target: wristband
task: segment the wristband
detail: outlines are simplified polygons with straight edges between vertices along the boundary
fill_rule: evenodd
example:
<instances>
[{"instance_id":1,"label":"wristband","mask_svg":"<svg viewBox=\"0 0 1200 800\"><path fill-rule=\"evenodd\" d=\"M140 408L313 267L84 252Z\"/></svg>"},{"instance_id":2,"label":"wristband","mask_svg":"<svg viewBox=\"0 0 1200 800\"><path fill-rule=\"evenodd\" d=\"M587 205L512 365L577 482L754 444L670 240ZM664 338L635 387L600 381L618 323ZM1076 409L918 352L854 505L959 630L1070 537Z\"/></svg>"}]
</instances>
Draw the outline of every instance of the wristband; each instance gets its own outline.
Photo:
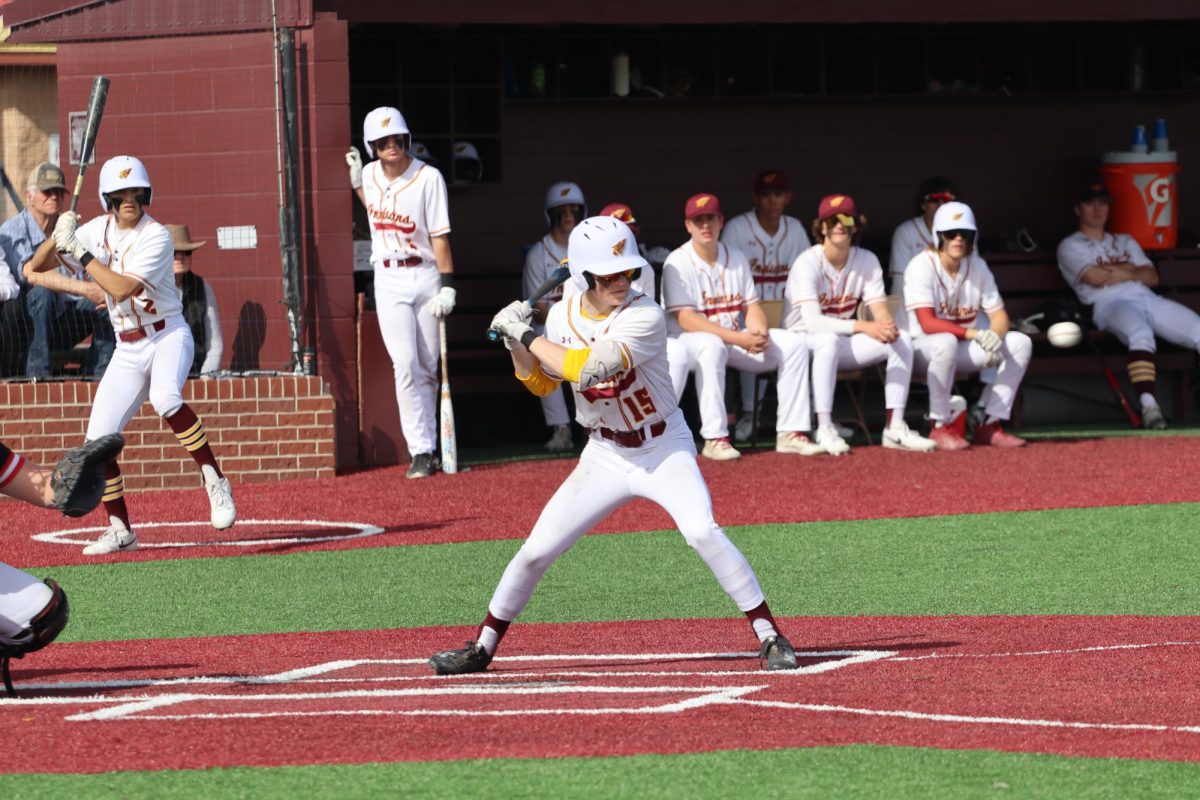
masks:
<instances>
[{"instance_id":1,"label":"wristband","mask_svg":"<svg viewBox=\"0 0 1200 800\"><path fill-rule=\"evenodd\" d=\"M454 281L454 273L450 272L439 272L439 275L441 283L441 287L453 287Z\"/></svg>"},{"instance_id":2,"label":"wristband","mask_svg":"<svg viewBox=\"0 0 1200 800\"><path fill-rule=\"evenodd\" d=\"M531 329L523 334L520 338L520 343L527 349L529 349L532 343L539 335Z\"/></svg>"},{"instance_id":3,"label":"wristband","mask_svg":"<svg viewBox=\"0 0 1200 800\"><path fill-rule=\"evenodd\" d=\"M89 252L85 252L84 255L79 258L79 261L82 267L86 267L90 262L94 260L94 256Z\"/></svg>"}]
</instances>

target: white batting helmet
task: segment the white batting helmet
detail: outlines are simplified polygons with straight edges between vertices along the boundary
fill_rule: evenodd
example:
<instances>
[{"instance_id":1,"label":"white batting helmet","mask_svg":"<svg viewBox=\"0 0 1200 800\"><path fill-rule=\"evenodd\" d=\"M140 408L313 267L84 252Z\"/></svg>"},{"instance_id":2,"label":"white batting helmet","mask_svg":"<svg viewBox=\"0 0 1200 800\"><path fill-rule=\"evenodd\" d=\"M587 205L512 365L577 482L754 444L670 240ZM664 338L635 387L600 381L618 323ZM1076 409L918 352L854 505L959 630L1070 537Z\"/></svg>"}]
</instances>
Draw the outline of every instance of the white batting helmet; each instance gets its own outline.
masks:
<instances>
[{"instance_id":1,"label":"white batting helmet","mask_svg":"<svg viewBox=\"0 0 1200 800\"><path fill-rule=\"evenodd\" d=\"M546 214L547 224L553 224L550 214L551 209L566 205L580 205L583 209L583 216L587 217L587 207L582 190L575 182L564 181L555 183L549 187L545 195L544 210Z\"/></svg>"},{"instance_id":2,"label":"white batting helmet","mask_svg":"<svg viewBox=\"0 0 1200 800\"><path fill-rule=\"evenodd\" d=\"M609 275L631 269L639 270L649 265L640 253L635 237L627 224L611 216L599 216L584 219L571 231L568 242L568 261L572 279L579 291L586 291L591 288L592 281L586 275Z\"/></svg>"},{"instance_id":3,"label":"white batting helmet","mask_svg":"<svg viewBox=\"0 0 1200 800\"><path fill-rule=\"evenodd\" d=\"M976 221L972 209L964 203L955 201L945 203L936 211L933 222L933 230L935 234L951 230L967 230L978 231Z\"/></svg>"},{"instance_id":4,"label":"white batting helmet","mask_svg":"<svg viewBox=\"0 0 1200 800\"><path fill-rule=\"evenodd\" d=\"M363 134L365 147L368 157L373 158L375 154L371 143L377 140L390 135L400 135L405 138L406 150L411 142L411 135L405 119L399 110L393 107L380 107L373 110L366 116L363 126Z\"/></svg>"},{"instance_id":5,"label":"white batting helmet","mask_svg":"<svg viewBox=\"0 0 1200 800\"><path fill-rule=\"evenodd\" d=\"M128 188L145 188L142 205L150 206L152 187L146 168L140 160L131 156L123 155L110 158L101 168L98 193L102 208L109 210L108 195Z\"/></svg>"}]
</instances>

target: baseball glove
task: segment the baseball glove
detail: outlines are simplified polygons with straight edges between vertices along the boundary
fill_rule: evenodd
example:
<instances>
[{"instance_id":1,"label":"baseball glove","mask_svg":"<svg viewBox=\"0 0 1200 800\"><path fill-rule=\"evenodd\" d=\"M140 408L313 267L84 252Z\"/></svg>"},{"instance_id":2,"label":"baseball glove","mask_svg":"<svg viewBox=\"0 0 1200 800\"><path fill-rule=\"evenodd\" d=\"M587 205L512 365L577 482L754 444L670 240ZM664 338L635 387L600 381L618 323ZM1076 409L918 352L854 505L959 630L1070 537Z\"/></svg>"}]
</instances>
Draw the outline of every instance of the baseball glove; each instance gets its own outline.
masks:
<instances>
[{"instance_id":1,"label":"baseball glove","mask_svg":"<svg viewBox=\"0 0 1200 800\"><path fill-rule=\"evenodd\" d=\"M105 466L116 458L124 446L124 438L119 434L111 434L86 442L81 446L67 452L54 468L51 483L54 493L53 506L67 516L80 517L92 511L102 498L105 486Z\"/></svg>"}]
</instances>

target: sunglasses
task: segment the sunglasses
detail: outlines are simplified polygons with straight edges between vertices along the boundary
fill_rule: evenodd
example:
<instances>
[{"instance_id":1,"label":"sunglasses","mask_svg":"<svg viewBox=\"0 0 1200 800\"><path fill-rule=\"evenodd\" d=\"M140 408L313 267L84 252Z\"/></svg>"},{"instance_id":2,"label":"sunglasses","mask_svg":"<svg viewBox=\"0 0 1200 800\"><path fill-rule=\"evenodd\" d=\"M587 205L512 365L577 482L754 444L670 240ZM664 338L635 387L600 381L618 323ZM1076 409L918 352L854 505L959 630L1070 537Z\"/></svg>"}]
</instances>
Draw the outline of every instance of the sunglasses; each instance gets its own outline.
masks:
<instances>
[{"instance_id":1,"label":"sunglasses","mask_svg":"<svg viewBox=\"0 0 1200 800\"><path fill-rule=\"evenodd\" d=\"M957 198L952 192L940 192L926 195L922 198L922 202L944 203L953 201Z\"/></svg>"},{"instance_id":2,"label":"sunglasses","mask_svg":"<svg viewBox=\"0 0 1200 800\"><path fill-rule=\"evenodd\" d=\"M856 221L854 217L846 214L836 214L825 219L825 224L831 229L838 224L840 224L849 231L853 231L856 226Z\"/></svg>"},{"instance_id":3,"label":"sunglasses","mask_svg":"<svg viewBox=\"0 0 1200 800\"><path fill-rule=\"evenodd\" d=\"M385 149L394 143L398 149L405 150L405 145L406 137L402 135L390 135L373 141L372 146L377 150L381 150Z\"/></svg>"},{"instance_id":4,"label":"sunglasses","mask_svg":"<svg viewBox=\"0 0 1200 800\"><path fill-rule=\"evenodd\" d=\"M594 278L598 283L607 284L611 283L622 277L631 282L637 277L639 271L636 269L631 269L607 275L595 275Z\"/></svg>"},{"instance_id":5,"label":"sunglasses","mask_svg":"<svg viewBox=\"0 0 1200 800\"><path fill-rule=\"evenodd\" d=\"M941 232L946 241L952 241L961 237L968 245L973 243L976 237L977 232L972 230L960 229L954 229Z\"/></svg>"}]
</instances>

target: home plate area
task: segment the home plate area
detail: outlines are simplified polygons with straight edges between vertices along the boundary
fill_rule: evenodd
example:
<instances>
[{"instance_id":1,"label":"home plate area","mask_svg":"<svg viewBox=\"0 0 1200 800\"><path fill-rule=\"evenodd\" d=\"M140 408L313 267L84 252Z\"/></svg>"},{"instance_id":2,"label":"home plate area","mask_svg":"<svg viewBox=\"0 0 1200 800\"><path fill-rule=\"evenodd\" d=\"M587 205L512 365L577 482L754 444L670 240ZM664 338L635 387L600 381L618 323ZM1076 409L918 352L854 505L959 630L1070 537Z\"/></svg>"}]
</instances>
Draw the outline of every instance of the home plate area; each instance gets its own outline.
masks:
<instances>
[{"instance_id":1,"label":"home plate area","mask_svg":"<svg viewBox=\"0 0 1200 800\"><path fill-rule=\"evenodd\" d=\"M461 641L463 629L421 629L57 645L14 665L20 699L0 701L0 724L23 735L9 738L8 770L83 771L468 758L609 755L868 743L1200 761L1200 692L1193 669L1200 651L1195 618L991 617L915 618L788 618L801 655L801 670L769 673L758 669L757 652L736 650L749 636L741 620L515 625L490 671L479 675L438 677L426 665L428 654ZM49 736L58 743L51 753L41 745Z\"/></svg>"}]
</instances>

